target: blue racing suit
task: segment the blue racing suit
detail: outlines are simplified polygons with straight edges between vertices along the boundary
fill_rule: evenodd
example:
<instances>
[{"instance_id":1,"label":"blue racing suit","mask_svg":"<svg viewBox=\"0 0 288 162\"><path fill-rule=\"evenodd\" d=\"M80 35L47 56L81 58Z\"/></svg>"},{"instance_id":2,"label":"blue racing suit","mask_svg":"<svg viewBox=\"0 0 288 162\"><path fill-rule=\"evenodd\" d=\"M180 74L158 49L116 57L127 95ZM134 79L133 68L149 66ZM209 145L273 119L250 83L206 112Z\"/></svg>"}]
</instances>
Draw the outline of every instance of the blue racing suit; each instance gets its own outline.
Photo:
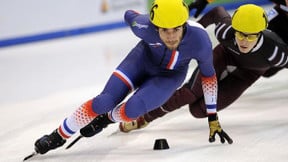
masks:
<instances>
[{"instance_id":1,"label":"blue racing suit","mask_svg":"<svg viewBox=\"0 0 288 162\"><path fill-rule=\"evenodd\" d=\"M174 92L183 82L186 76L189 63L193 58L198 62L200 71L203 76L208 77L215 75L212 58L212 46L208 35L204 29L199 25L195 23L193 24L188 22L185 26L185 32L182 40L177 50L169 50L160 38L157 29L150 21L148 15L142 15L129 9L125 14L125 20L130 27L134 34L142 40L131 51L116 69L108 81L102 93L93 99L93 109L98 115L109 111L119 104L127 95L131 91L137 89L137 90L128 100L126 104L126 115L130 118L135 118L162 105Z\"/></svg>"}]
</instances>

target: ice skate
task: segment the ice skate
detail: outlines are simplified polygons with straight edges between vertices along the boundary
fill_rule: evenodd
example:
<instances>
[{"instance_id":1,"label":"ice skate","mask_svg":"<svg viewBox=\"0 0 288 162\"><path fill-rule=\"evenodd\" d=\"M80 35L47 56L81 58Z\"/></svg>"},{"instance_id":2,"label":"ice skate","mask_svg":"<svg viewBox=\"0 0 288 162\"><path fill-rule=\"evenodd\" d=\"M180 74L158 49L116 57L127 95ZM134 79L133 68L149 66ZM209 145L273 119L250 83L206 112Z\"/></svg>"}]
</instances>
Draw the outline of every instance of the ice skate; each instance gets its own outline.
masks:
<instances>
[{"instance_id":1,"label":"ice skate","mask_svg":"<svg viewBox=\"0 0 288 162\"><path fill-rule=\"evenodd\" d=\"M57 129L54 131L49 135L45 135L36 141L34 145L35 145L35 150L37 153L44 154L49 151L53 149L55 149L63 145L66 141L66 140L61 137L57 131Z\"/></svg>"},{"instance_id":2,"label":"ice skate","mask_svg":"<svg viewBox=\"0 0 288 162\"><path fill-rule=\"evenodd\" d=\"M133 130L140 129L145 127L149 124L148 123L144 118L145 117L141 116L139 117L135 120L133 120L129 122L122 122L119 124L119 128L121 132L127 133Z\"/></svg>"},{"instance_id":3,"label":"ice skate","mask_svg":"<svg viewBox=\"0 0 288 162\"><path fill-rule=\"evenodd\" d=\"M95 119L86 126L81 129L80 130L81 135L85 137L89 137L94 136L94 135L99 133L110 124L115 123L109 119L108 114L103 114L98 116Z\"/></svg>"}]
</instances>

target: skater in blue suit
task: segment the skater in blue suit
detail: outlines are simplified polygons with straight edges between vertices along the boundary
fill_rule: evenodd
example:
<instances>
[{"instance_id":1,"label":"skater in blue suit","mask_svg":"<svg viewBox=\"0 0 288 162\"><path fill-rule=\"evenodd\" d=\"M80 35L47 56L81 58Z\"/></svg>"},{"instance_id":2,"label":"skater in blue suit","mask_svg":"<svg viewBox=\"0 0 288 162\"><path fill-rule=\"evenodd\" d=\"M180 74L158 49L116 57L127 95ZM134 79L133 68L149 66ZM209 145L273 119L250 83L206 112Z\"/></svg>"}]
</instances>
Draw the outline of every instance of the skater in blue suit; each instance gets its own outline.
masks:
<instances>
[{"instance_id":1,"label":"skater in blue suit","mask_svg":"<svg viewBox=\"0 0 288 162\"><path fill-rule=\"evenodd\" d=\"M68 138L94 120L92 127L99 132L109 124L117 122L130 121L162 105L174 92L177 88L181 86L186 76L188 65L192 59L197 61L201 72L202 84L208 116L211 115L213 120L218 123L217 127L220 127L216 114L217 102L217 81L213 64L212 45L208 35L203 27L195 22L188 21L189 13L187 5L181 0L155 0L151 7L150 14L141 14L131 10L126 11L124 17L126 22L130 27L132 32L142 40L133 48L116 69L110 77L103 90L99 95L83 104L72 114L66 118L64 120L57 129L50 134L42 137L35 142L35 152L43 154L52 149L58 148L64 144ZM130 92L134 92L126 102L122 101ZM84 130L81 134L88 136Z\"/></svg>"}]
</instances>

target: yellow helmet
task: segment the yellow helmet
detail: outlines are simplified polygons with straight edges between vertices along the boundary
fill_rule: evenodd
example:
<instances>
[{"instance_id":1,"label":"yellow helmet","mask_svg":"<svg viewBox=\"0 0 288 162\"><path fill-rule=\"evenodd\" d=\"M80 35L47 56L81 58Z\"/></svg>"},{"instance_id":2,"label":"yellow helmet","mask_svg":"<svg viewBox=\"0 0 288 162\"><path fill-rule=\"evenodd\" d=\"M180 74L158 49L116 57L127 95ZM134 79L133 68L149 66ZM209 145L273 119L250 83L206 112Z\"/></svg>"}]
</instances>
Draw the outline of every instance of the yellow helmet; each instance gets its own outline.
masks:
<instances>
[{"instance_id":1,"label":"yellow helmet","mask_svg":"<svg viewBox=\"0 0 288 162\"><path fill-rule=\"evenodd\" d=\"M155 0L152 5L151 9L150 10L150 21L156 26L163 28L174 28L182 25L187 21L189 17L189 13L187 5L182 1L184 0Z\"/></svg>"},{"instance_id":2,"label":"yellow helmet","mask_svg":"<svg viewBox=\"0 0 288 162\"><path fill-rule=\"evenodd\" d=\"M235 30L246 33L258 33L266 29L268 25L268 21L267 16L263 8L253 4L247 4L239 7L234 13L232 17L232 26Z\"/></svg>"}]
</instances>

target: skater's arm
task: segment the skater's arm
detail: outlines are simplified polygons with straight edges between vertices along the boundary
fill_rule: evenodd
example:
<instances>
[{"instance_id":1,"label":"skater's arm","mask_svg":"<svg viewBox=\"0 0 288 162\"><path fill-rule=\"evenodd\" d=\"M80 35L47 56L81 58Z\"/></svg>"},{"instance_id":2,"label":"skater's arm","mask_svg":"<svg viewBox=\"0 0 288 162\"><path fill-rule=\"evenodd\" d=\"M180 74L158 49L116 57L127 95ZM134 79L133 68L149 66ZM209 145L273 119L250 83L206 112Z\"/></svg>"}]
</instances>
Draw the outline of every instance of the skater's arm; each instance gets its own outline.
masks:
<instances>
[{"instance_id":1,"label":"skater's arm","mask_svg":"<svg viewBox=\"0 0 288 162\"><path fill-rule=\"evenodd\" d=\"M231 17L229 13L221 6L219 6L214 8L204 15L198 22L198 23L202 24L205 28L210 25L213 24L224 23L230 25L231 23Z\"/></svg>"},{"instance_id":2,"label":"skater's arm","mask_svg":"<svg viewBox=\"0 0 288 162\"><path fill-rule=\"evenodd\" d=\"M188 6L190 11L194 10L195 8L196 10L196 11L194 15L194 16L196 19L205 8L206 8L207 4L212 2L215 0L196 0L194 1Z\"/></svg>"}]
</instances>

